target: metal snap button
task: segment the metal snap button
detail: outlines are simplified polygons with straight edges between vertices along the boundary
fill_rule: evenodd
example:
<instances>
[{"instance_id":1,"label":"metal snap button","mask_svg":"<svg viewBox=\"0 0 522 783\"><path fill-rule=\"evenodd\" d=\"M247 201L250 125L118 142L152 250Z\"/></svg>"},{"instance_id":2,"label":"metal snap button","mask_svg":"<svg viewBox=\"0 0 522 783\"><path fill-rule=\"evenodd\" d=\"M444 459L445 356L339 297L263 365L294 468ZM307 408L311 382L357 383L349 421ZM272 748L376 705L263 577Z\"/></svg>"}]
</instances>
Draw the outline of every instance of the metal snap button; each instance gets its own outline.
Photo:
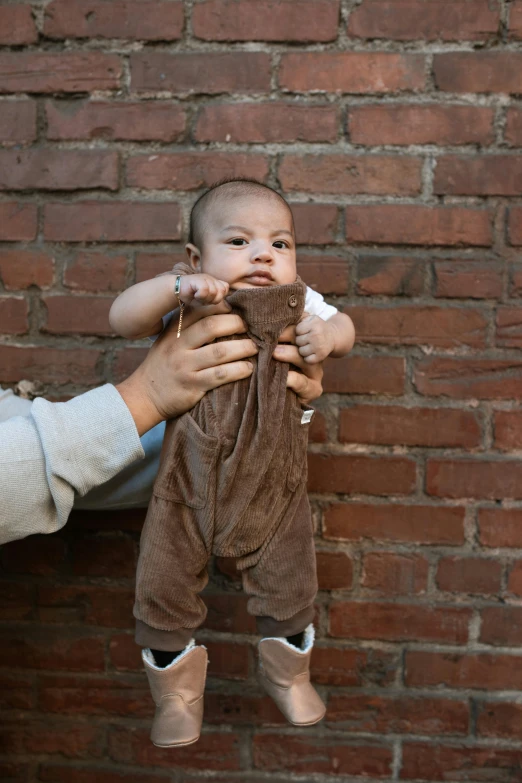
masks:
<instances>
[{"instance_id":1,"label":"metal snap button","mask_svg":"<svg viewBox=\"0 0 522 783\"><path fill-rule=\"evenodd\" d=\"M296 307L297 305L297 297L294 295L293 295L289 297L288 303L290 307Z\"/></svg>"}]
</instances>

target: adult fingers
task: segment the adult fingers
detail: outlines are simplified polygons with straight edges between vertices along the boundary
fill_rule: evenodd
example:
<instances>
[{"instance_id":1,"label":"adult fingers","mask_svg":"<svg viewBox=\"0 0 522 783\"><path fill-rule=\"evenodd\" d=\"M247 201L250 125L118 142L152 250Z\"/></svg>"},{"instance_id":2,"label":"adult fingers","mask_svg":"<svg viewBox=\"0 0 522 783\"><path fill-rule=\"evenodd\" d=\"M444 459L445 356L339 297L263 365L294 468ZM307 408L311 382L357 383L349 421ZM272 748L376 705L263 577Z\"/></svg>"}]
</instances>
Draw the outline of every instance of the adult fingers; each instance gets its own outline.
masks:
<instances>
[{"instance_id":1,"label":"adult fingers","mask_svg":"<svg viewBox=\"0 0 522 783\"><path fill-rule=\"evenodd\" d=\"M302 403L307 404L321 396L323 391L321 379L317 377L308 377L307 375L291 370L290 369L287 379L287 387L292 389L297 395L299 399ZM310 367L316 368L322 365L310 365Z\"/></svg>"},{"instance_id":2,"label":"adult fingers","mask_svg":"<svg viewBox=\"0 0 522 783\"><path fill-rule=\"evenodd\" d=\"M195 302L192 304L185 307L183 321L183 330L185 331L190 326L207 317L222 314L229 314L231 310L231 306L224 300L216 305L205 305Z\"/></svg>"},{"instance_id":3,"label":"adult fingers","mask_svg":"<svg viewBox=\"0 0 522 783\"><path fill-rule=\"evenodd\" d=\"M199 371L226 363L234 362L256 355L258 350L254 342L248 338L242 340L235 340L216 342L194 350L192 354L191 361L194 370Z\"/></svg>"},{"instance_id":4,"label":"adult fingers","mask_svg":"<svg viewBox=\"0 0 522 783\"><path fill-rule=\"evenodd\" d=\"M220 337L243 333L246 331L246 326L242 319L237 315L233 314L224 314L222 315L210 315L201 319L185 328L185 322L183 322L183 329L181 335L185 346L190 349L198 348L207 344ZM212 308L219 307L221 305L216 305Z\"/></svg>"},{"instance_id":5,"label":"adult fingers","mask_svg":"<svg viewBox=\"0 0 522 783\"><path fill-rule=\"evenodd\" d=\"M233 362L208 368L197 373L197 382L201 389L208 391L222 385L248 377L252 374L253 368L252 362L247 361L241 361Z\"/></svg>"}]
</instances>

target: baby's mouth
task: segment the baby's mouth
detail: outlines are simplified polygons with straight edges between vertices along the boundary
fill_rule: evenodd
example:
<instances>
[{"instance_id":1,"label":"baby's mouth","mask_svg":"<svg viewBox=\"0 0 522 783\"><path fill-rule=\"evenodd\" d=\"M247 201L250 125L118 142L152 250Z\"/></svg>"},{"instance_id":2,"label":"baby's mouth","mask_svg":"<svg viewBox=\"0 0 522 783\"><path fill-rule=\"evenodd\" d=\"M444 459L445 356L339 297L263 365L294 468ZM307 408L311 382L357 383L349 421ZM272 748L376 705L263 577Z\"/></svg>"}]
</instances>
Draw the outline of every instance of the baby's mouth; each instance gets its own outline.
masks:
<instances>
[{"instance_id":1,"label":"baby's mouth","mask_svg":"<svg viewBox=\"0 0 522 783\"><path fill-rule=\"evenodd\" d=\"M275 281L271 273L267 270L257 270L246 276L245 280L251 284L257 286L264 286L273 285Z\"/></svg>"}]
</instances>

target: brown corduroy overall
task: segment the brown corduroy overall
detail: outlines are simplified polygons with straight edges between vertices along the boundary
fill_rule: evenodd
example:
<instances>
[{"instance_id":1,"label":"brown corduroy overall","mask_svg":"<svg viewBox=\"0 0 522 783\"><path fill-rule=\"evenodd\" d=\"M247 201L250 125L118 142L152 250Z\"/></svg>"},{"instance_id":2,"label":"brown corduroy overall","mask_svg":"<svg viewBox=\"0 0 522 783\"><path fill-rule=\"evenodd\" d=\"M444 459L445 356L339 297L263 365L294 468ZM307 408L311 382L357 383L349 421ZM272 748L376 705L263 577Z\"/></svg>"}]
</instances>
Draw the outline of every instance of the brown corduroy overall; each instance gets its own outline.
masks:
<instances>
[{"instance_id":1,"label":"brown corduroy overall","mask_svg":"<svg viewBox=\"0 0 522 783\"><path fill-rule=\"evenodd\" d=\"M167 423L161 461L141 538L134 612L137 621L136 640L143 647L169 651L183 648L206 617L206 608L199 595L208 582L207 565L211 554L236 558L245 591L250 597L247 610L257 618L258 631L265 636L289 636L303 631L313 619L313 604L317 589L316 567L311 516L306 490L308 423L302 423L304 410L293 391L286 388L288 365L271 358L283 328L298 322L304 309L305 287L300 278L294 284L234 291L227 300L248 325L248 333L259 349L250 378L222 386L208 393L191 411Z\"/></svg>"}]
</instances>

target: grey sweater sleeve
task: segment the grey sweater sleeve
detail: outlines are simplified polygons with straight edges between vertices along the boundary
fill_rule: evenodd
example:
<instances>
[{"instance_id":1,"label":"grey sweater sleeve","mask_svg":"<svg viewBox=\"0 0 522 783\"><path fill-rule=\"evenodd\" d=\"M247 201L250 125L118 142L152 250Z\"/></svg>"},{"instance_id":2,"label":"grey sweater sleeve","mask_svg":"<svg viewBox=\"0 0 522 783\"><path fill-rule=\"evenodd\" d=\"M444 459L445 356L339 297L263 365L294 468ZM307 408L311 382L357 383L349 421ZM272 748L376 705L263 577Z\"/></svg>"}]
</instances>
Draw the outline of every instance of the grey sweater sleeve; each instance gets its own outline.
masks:
<instances>
[{"instance_id":1,"label":"grey sweater sleeve","mask_svg":"<svg viewBox=\"0 0 522 783\"><path fill-rule=\"evenodd\" d=\"M39 398L33 403L30 417L14 417L0 425L0 544L36 533L52 533L66 524L76 495L84 496L90 489L107 481L134 461L143 458L144 452L132 416L115 387L109 384L79 396L65 403L51 403Z\"/></svg>"}]
</instances>

